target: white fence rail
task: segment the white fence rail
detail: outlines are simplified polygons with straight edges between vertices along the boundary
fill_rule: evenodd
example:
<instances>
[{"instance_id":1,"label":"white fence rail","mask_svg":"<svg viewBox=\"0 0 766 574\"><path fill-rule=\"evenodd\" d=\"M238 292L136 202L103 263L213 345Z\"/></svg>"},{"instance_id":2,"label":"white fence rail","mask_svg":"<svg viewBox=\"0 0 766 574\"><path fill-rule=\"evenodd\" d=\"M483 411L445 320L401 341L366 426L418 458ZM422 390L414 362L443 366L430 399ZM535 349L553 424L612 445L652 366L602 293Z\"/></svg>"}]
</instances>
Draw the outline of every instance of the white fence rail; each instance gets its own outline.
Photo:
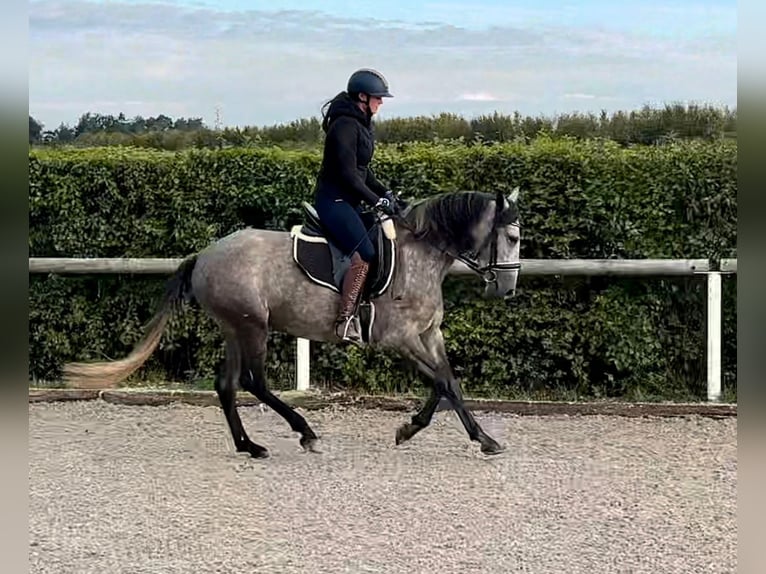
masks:
<instances>
[{"instance_id":1,"label":"white fence rail","mask_svg":"<svg viewBox=\"0 0 766 574\"><path fill-rule=\"evenodd\" d=\"M715 262L705 259L585 259L545 260L522 260L522 275L613 276L653 277L705 275L707 284L707 400L713 402L720 401L721 397L722 274L737 274L737 259L725 259ZM171 274L183 260L170 258L29 258L29 273L86 274ZM296 385L298 390L307 390L310 384L310 345L308 340L298 338L297 343L297 368ZM469 275L473 272L461 263L456 263L449 272L455 275Z\"/></svg>"}]
</instances>

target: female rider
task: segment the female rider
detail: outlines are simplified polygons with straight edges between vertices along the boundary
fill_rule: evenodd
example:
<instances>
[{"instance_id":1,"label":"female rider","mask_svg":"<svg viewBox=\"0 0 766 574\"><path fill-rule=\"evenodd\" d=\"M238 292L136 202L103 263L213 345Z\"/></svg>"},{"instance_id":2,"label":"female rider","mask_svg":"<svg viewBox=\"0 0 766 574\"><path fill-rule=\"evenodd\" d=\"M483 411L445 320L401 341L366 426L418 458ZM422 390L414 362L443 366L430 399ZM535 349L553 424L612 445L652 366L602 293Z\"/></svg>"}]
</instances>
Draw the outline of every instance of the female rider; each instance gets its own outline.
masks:
<instances>
[{"instance_id":1,"label":"female rider","mask_svg":"<svg viewBox=\"0 0 766 574\"><path fill-rule=\"evenodd\" d=\"M315 192L315 209L331 236L331 240L352 260L342 285L341 300L335 324L336 335L345 341L361 341L361 335L355 316L356 305L365 283L370 263L375 255L374 248L360 216L362 201L391 215L396 207L395 197L374 175L369 167L374 153L374 140L371 121L385 97L392 97L386 79L377 71L370 69L359 69L350 76L346 90L340 93L324 106L322 128L326 134L322 161Z\"/></svg>"}]
</instances>

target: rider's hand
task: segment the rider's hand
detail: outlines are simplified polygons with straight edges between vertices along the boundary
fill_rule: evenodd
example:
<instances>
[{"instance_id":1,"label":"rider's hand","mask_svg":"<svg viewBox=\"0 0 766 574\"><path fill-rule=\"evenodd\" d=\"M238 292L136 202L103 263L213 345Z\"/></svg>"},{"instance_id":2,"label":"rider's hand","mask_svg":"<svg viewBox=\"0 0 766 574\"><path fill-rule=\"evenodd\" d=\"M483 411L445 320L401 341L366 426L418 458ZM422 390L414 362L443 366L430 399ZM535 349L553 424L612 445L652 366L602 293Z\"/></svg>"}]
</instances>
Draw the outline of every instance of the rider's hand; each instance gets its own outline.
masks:
<instances>
[{"instance_id":1,"label":"rider's hand","mask_svg":"<svg viewBox=\"0 0 766 574\"><path fill-rule=\"evenodd\" d=\"M394 194L390 189L389 191L385 192L384 196L390 203L394 212L401 212L407 207L407 203L403 200Z\"/></svg>"},{"instance_id":2,"label":"rider's hand","mask_svg":"<svg viewBox=\"0 0 766 574\"><path fill-rule=\"evenodd\" d=\"M390 199L387 197L390 192L387 192L384 196L379 199L375 206L375 208L389 215L394 215L396 209L394 200Z\"/></svg>"}]
</instances>

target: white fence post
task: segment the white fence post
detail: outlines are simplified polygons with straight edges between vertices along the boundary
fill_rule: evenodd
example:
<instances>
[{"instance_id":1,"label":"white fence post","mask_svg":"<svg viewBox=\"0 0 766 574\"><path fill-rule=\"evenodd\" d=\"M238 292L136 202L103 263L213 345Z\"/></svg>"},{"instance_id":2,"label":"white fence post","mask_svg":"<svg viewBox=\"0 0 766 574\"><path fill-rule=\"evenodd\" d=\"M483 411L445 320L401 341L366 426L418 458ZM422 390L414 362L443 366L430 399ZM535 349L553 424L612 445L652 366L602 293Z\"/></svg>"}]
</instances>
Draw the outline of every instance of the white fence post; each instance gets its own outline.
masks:
<instances>
[{"instance_id":1,"label":"white fence post","mask_svg":"<svg viewBox=\"0 0 766 574\"><path fill-rule=\"evenodd\" d=\"M722 327L722 301L721 274L717 272L707 273L707 395L708 401L717 402L721 400L721 349Z\"/></svg>"},{"instance_id":2,"label":"white fence post","mask_svg":"<svg viewBox=\"0 0 766 574\"><path fill-rule=\"evenodd\" d=\"M304 391L309 389L310 383L310 343L308 339L301 338L297 338L297 352L296 375L296 386L298 391Z\"/></svg>"}]
</instances>

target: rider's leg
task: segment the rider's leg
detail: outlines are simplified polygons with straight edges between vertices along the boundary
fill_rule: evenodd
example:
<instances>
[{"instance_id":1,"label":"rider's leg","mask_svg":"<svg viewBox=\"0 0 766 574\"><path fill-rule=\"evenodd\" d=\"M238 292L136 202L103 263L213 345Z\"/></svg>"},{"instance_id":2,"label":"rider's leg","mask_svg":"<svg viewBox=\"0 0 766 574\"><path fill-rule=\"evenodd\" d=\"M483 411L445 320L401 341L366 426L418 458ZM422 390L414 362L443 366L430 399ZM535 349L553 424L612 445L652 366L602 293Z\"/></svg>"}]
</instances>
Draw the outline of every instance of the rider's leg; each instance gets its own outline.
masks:
<instances>
[{"instance_id":1,"label":"rider's leg","mask_svg":"<svg viewBox=\"0 0 766 574\"><path fill-rule=\"evenodd\" d=\"M345 254L351 256L351 264L344 278L335 326L338 337L348 341L361 341L361 335L355 318L357 305L366 281L370 263L375 255L374 247L358 211L346 202L340 201L321 202L316 206L320 217L332 235L332 239Z\"/></svg>"},{"instance_id":2,"label":"rider's leg","mask_svg":"<svg viewBox=\"0 0 766 574\"><path fill-rule=\"evenodd\" d=\"M361 341L361 336L358 323L355 319L357 307L362 290L365 284L369 268L369 263L363 260L358 252L354 252L351 259L351 264L343 279L341 297L335 324L336 334L344 341Z\"/></svg>"}]
</instances>

